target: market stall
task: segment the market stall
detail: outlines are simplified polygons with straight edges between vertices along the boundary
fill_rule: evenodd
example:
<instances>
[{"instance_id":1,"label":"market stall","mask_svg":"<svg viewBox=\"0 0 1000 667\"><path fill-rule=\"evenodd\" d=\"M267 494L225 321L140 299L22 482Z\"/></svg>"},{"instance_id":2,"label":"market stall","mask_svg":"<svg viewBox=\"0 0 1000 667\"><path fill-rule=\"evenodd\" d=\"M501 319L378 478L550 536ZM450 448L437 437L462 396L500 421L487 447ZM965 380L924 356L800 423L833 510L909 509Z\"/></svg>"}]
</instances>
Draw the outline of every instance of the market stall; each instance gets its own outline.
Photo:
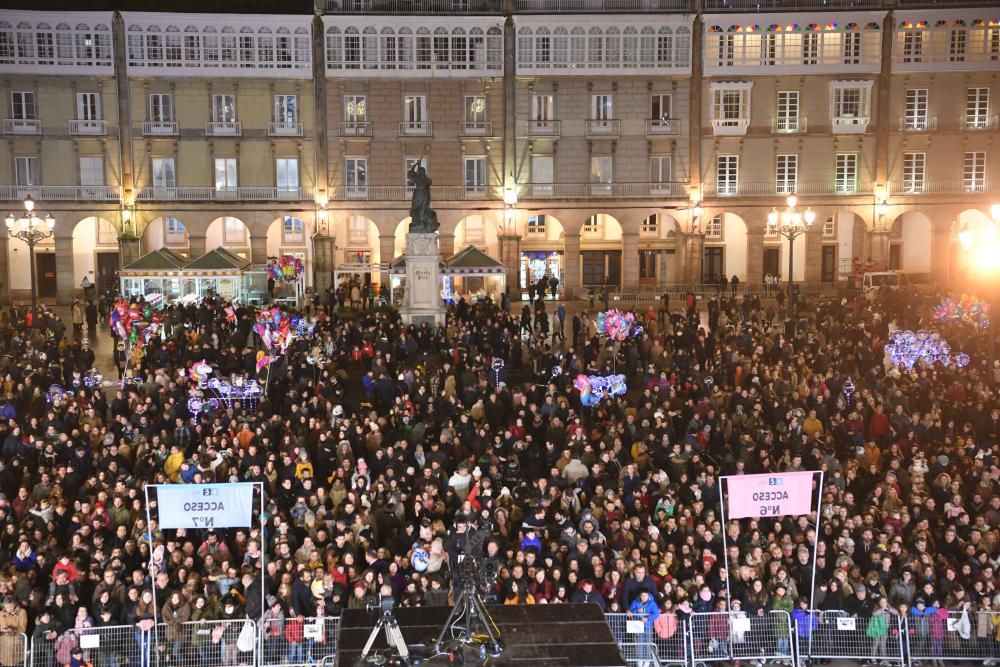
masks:
<instances>
[{"instance_id":1,"label":"market stall","mask_svg":"<svg viewBox=\"0 0 1000 667\"><path fill-rule=\"evenodd\" d=\"M221 247L213 250L190 262L184 266L181 282L181 299L192 298L218 297L228 301L241 301L243 296L243 274L250 266L250 261L240 257Z\"/></svg>"},{"instance_id":2,"label":"market stall","mask_svg":"<svg viewBox=\"0 0 1000 667\"><path fill-rule=\"evenodd\" d=\"M164 305L180 298L182 286L182 270L189 260L183 256L169 249L161 248L145 255L119 270L120 292L125 299L134 300L141 296L145 301L160 306Z\"/></svg>"},{"instance_id":3,"label":"market stall","mask_svg":"<svg viewBox=\"0 0 1000 667\"><path fill-rule=\"evenodd\" d=\"M474 246L468 246L448 259L442 272L442 295L447 300L453 300L463 296L467 299L477 300L488 296L495 300L499 298L506 286L506 266Z\"/></svg>"}]
</instances>

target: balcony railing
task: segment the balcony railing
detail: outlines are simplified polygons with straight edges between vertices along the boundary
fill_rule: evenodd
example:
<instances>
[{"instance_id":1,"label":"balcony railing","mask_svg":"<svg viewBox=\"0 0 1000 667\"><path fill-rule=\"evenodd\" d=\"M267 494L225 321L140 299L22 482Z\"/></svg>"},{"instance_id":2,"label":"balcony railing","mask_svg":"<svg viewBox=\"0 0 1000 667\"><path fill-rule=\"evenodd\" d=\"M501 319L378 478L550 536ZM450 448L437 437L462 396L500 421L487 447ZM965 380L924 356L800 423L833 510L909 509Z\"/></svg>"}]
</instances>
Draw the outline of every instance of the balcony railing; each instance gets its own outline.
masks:
<instances>
[{"instance_id":1,"label":"balcony railing","mask_svg":"<svg viewBox=\"0 0 1000 667\"><path fill-rule=\"evenodd\" d=\"M107 121L103 120L85 120L71 119L69 122L69 134L77 136L102 136L106 135L107 125Z\"/></svg>"},{"instance_id":2,"label":"balcony railing","mask_svg":"<svg viewBox=\"0 0 1000 667\"><path fill-rule=\"evenodd\" d=\"M783 197L789 194L806 195L826 195L831 194L846 195L871 192L870 184L863 189L855 182L818 181L782 182L773 181L757 182L749 182L742 181L735 183L710 183L705 185L705 192L724 197L735 196L760 197Z\"/></svg>"},{"instance_id":3,"label":"balcony railing","mask_svg":"<svg viewBox=\"0 0 1000 667\"><path fill-rule=\"evenodd\" d=\"M176 136L178 133L178 123L175 121L144 121L141 126L141 131L144 136Z\"/></svg>"},{"instance_id":4,"label":"balcony railing","mask_svg":"<svg viewBox=\"0 0 1000 667\"><path fill-rule=\"evenodd\" d=\"M870 121L869 117L850 116L832 117L832 128L834 133L849 134L863 134L866 130Z\"/></svg>"},{"instance_id":5,"label":"balcony railing","mask_svg":"<svg viewBox=\"0 0 1000 667\"><path fill-rule=\"evenodd\" d=\"M955 194L972 193L993 193L1000 192L1000 180L994 181L989 181L985 179L954 179L950 180L897 181L888 183L889 193L895 195Z\"/></svg>"},{"instance_id":6,"label":"balcony railing","mask_svg":"<svg viewBox=\"0 0 1000 667\"><path fill-rule=\"evenodd\" d=\"M905 132L917 132L932 131L937 129L937 117L922 116L912 117L908 117L904 116L899 119L899 123L900 131Z\"/></svg>"},{"instance_id":7,"label":"balcony railing","mask_svg":"<svg viewBox=\"0 0 1000 667\"><path fill-rule=\"evenodd\" d=\"M340 124L340 136L345 137L368 137L372 136L372 123L365 121L342 121Z\"/></svg>"},{"instance_id":8,"label":"balcony railing","mask_svg":"<svg viewBox=\"0 0 1000 667\"><path fill-rule=\"evenodd\" d=\"M364 186L356 185L340 186L331 187L330 198L334 200L360 200L384 202L388 201L399 202L409 201L412 196L413 188L405 185L368 185ZM464 185L452 186L431 186L432 199L436 201L493 200L498 199L495 189L488 186L484 188L468 188Z\"/></svg>"},{"instance_id":9,"label":"balcony railing","mask_svg":"<svg viewBox=\"0 0 1000 667\"><path fill-rule=\"evenodd\" d=\"M748 12L789 11L809 9L825 10L830 9L881 9L883 0L703 0L703 11L727 11Z\"/></svg>"},{"instance_id":10,"label":"balcony railing","mask_svg":"<svg viewBox=\"0 0 1000 667\"><path fill-rule=\"evenodd\" d=\"M679 134L681 127L681 123L676 119L661 118L659 119L646 119L646 131L647 135L666 135Z\"/></svg>"},{"instance_id":11,"label":"balcony railing","mask_svg":"<svg viewBox=\"0 0 1000 667\"><path fill-rule=\"evenodd\" d=\"M499 15L501 11L501 0L326 0L326 13L357 14L380 14L387 15L410 14L426 15L430 14L445 15Z\"/></svg>"},{"instance_id":12,"label":"balcony railing","mask_svg":"<svg viewBox=\"0 0 1000 667\"><path fill-rule=\"evenodd\" d=\"M632 13L674 11L689 11L691 7L690 0L516 0L515 5L517 11L524 13L617 13L622 12Z\"/></svg>"},{"instance_id":13,"label":"balcony railing","mask_svg":"<svg viewBox=\"0 0 1000 667\"><path fill-rule=\"evenodd\" d=\"M21 201L29 195L38 202L51 201L93 201L116 202L121 200L121 189L117 186L32 186L0 185L0 200L13 201Z\"/></svg>"},{"instance_id":14,"label":"balcony railing","mask_svg":"<svg viewBox=\"0 0 1000 667\"><path fill-rule=\"evenodd\" d=\"M173 187L149 186L140 189L136 198L140 201L279 201L301 200L308 199L310 195L307 188L295 187L284 188L265 186L245 186L229 188L197 187Z\"/></svg>"},{"instance_id":15,"label":"balcony railing","mask_svg":"<svg viewBox=\"0 0 1000 667\"><path fill-rule=\"evenodd\" d=\"M586 133L588 137L616 137L620 136L620 126L621 121L618 119L588 119L586 122Z\"/></svg>"},{"instance_id":16,"label":"balcony railing","mask_svg":"<svg viewBox=\"0 0 1000 667\"><path fill-rule=\"evenodd\" d=\"M520 185L520 198L525 199L576 199L599 198L646 199L667 196L683 196L687 191L687 183L657 182L651 183L525 183Z\"/></svg>"},{"instance_id":17,"label":"balcony railing","mask_svg":"<svg viewBox=\"0 0 1000 667\"><path fill-rule=\"evenodd\" d=\"M428 136L432 134L432 122L428 121L403 121L399 123L399 136Z\"/></svg>"},{"instance_id":18,"label":"balcony railing","mask_svg":"<svg viewBox=\"0 0 1000 667\"><path fill-rule=\"evenodd\" d=\"M998 116L976 115L968 115L963 116L963 125L966 130L988 130L997 129L998 125Z\"/></svg>"},{"instance_id":19,"label":"balcony railing","mask_svg":"<svg viewBox=\"0 0 1000 667\"><path fill-rule=\"evenodd\" d=\"M4 119L3 126L4 130L4 134L11 135L36 135L41 134L41 121L37 119Z\"/></svg>"},{"instance_id":20,"label":"balcony railing","mask_svg":"<svg viewBox=\"0 0 1000 667\"><path fill-rule=\"evenodd\" d=\"M712 123L714 134L721 136L737 136L746 134L750 119L748 118L728 119L713 119Z\"/></svg>"},{"instance_id":21,"label":"balcony railing","mask_svg":"<svg viewBox=\"0 0 1000 667\"><path fill-rule=\"evenodd\" d=\"M796 116L792 117L776 117L772 118L772 133L779 134L787 134L802 133L807 131L807 118L802 116Z\"/></svg>"},{"instance_id":22,"label":"balcony railing","mask_svg":"<svg viewBox=\"0 0 1000 667\"><path fill-rule=\"evenodd\" d=\"M275 137L301 137L303 134L303 127L302 123L281 121L268 122L268 135Z\"/></svg>"},{"instance_id":23,"label":"balcony railing","mask_svg":"<svg viewBox=\"0 0 1000 667\"><path fill-rule=\"evenodd\" d=\"M559 137L561 133L561 121L557 120L528 120L520 122L518 130L518 135L525 137Z\"/></svg>"},{"instance_id":24,"label":"balcony railing","mask_svg":"<svg viewBox=\"0 0 1000 667\"><path fill-rule=\"evenodd\" d=\"M463 121L459 123L459 130L462 135L467 136L492 136L493 132L492 121Z\"/></svg>"},{"instance_id":25,"label":"balcony railing","mask_svg":"<svg viewBox=\"0 0 1000 667\"><path fill-rule=\"evenodd\" d=\"M205 136L236 137L241 135L241 123L238 121L213 121L205 124Z\"/></svg>"},{"instance_id":26,"label":"balcony railing","mask_svg":"<svg viewBox=\"0 0 1000 667\"><path fill-rule=\"evenodd\" d=\"M896 0L897 6L908 8L944 8L965 7L980 6L984 7L989 6L995 6L995 0Z\"/></svg>"}]
</instances>

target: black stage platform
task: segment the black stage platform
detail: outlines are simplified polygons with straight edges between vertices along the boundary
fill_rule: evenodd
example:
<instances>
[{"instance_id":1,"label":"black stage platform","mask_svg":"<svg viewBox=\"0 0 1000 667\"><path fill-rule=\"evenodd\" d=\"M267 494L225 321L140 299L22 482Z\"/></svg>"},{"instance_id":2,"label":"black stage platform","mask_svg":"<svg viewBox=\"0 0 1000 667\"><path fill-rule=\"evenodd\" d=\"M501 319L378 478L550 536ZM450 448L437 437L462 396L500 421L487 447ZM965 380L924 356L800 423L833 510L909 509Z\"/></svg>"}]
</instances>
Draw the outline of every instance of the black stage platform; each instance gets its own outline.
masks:
<instances>
[{"instance_id":1,"label":"black stage platform","mask_svg":"<svg viewBox=\"0 0 1000 667\"><path fill-rule=\"evenodd\" d=\"M488 664L503 667L565 666L570 667L625 667L626 663L599 608L592 604L490 606L489 610L500 630L506 649L499 658L489 660ZM340 618L335 666L340 667L355 667L377 617L364 610L346 610ZM437 638L451 610L447 607L403 608L396 607L395 615L408 645L431 645ZM384 633L380 632L374 648L386 648ZM448 664L447 660L438 659L424 664ZM478 661L466 660L466 665L479 664ZM421 655L421 651L414 651L414 657Z\"/></svg>"}]
</instances>

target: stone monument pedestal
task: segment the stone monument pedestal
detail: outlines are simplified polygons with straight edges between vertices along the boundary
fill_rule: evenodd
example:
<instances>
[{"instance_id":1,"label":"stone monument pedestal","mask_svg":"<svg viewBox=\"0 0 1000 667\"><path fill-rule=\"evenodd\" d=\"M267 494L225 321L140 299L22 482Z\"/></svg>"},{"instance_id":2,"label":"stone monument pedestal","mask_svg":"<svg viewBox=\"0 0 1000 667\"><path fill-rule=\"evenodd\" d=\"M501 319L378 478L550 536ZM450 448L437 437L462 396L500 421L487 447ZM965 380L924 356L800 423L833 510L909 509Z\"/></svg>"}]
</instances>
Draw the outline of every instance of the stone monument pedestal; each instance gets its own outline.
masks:
<instances>
[{"instance_id":1,"label":"stone monument pedestal","mask_svg":"<svg viewBox=\"0 0 1000 667\"><path fill-rule=\"evenodd\" d=\"M427 324L433 326L445 326L446 318L446 310L441 297L440 252L437 243L437 233L416 233L412 232L407 234L405 258L406 280L404 296L400 311L403 323L409 325Z\"/></svg>"}]
</instances>

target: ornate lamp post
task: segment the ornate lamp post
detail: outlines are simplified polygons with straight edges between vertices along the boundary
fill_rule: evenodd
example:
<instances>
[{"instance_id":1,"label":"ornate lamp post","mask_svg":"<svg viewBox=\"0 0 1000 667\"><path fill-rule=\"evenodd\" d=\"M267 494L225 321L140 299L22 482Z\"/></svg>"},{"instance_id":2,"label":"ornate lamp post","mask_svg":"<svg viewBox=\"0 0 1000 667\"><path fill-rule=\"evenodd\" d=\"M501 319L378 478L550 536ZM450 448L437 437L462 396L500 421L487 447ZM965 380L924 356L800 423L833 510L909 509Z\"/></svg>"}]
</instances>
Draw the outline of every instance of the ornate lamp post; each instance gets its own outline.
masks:
<instances>
[{"instance_id":1,"label":"ornate lamp post","mask_svg":"<svg viewBox=\"0 0 1000 667\"><path fill-rule=\"evenodd\" d=\"M997 320L998 314L997 310L1000 305L1000 285L997 281L997 274L1000 269L1000 203L991 206L991 222L979 228L973 228L967 225L959 232L959 240L969 260L971 270L988 280L990 295L990 305L988 349L989 353L987 370L989 382L993 383L996 356Z\"/></svg>"},{"instance_id":2,"label":"ornate lamp post","mask_svg":"<svg viewBox=\"0 0 1000 667\"><path fill-rule=\"evenodd\" d=\"M789 245L788 262L788 307L793 314L796 308L794 301L793 287L794 283L793 270L794 241L811 227L815 219L815 213L808 207L805 212L796 211L797 199L796 195L789 195L786 200L787 208L779 212L775 206L768 215L767 225L770 231L788 240Z\"/></svg>"},{"instance_id":3,"label":"ornate lamp post","mask_svg":"<svg viewBox=\"0 0 1000 667\"><path fill-rule=\"evenodd\" d=\"M35 253L35 248L38 243L54 236L55 219L49 214L43 219L34 216L35 203L30 195L25 197L23 204L23 215L16 218L13 212L8 215L5 221L9 236L22 241L27 244L29 251L31 286L31 308L33 323L37 315L37 299Z\"/></svg>"}]
</instances>

